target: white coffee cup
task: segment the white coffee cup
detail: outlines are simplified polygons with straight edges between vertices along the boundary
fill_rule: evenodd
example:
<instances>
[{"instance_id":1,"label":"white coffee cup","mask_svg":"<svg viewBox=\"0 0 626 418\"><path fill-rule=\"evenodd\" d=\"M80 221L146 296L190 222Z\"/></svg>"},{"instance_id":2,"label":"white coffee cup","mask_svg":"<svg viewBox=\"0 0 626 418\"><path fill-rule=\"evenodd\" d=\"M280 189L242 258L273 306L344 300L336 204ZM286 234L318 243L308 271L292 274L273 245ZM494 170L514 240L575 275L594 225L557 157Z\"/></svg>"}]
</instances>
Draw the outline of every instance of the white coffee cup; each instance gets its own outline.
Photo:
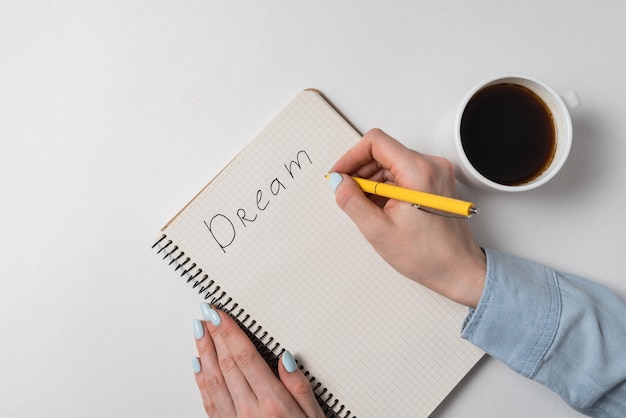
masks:
<instances>
[{"instance_id":1,"label":"white coffee cup","mask_svg":"<svg viewBox=\"0 0 626 418\"><path fill-rule=\"evenodd\" d=\"M454 122L454 133L452 141L447 140L442 143L442 154L453 163L457 178L466 185L485 189L502 191L515 192L530 190L546 183L556 175L564 164L569 154L572 142L572 125L569 111L577 108L581 103L575 91L569 91L562 95L557 94L552 88L542 81L529 75L513 73L495 76L482 81L475 86L467 93L458 110ZM504 184L491 180L481 173L470 161L463 147L461 126L468 103L480 92L485 88L501 84L510 84L524 87L528 89L542 101L551 114L555 132L554 137L555 141L552 159L548 162L544 168L526 181L514 184Z\"/></svg>"}]
</instances>

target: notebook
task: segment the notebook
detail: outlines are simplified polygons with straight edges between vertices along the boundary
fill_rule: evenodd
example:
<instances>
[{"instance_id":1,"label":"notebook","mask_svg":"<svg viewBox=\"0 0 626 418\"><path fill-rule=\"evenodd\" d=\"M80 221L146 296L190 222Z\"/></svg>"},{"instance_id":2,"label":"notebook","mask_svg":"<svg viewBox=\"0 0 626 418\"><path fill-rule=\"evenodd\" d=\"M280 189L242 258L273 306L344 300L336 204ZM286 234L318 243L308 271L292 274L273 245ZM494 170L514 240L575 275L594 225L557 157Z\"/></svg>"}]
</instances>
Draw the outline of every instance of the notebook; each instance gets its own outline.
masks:
<instances>
[{"instance_id":1,"label":"notebook","mask_svg":"<svg viewBox=\"0 0 626 418\"><path fill-rule=\"evenodd\" d=\"M381 259L351 221L337 206L325 175L339 157L362 137L316 90L305 90L297 95L227 166L163 227L154 246L155 250L203 300L216 304L239 320L270 363L285 349L290 350L312 383L317 397L329 416L350 417L427 416L433 411L483 355L481 351L459 337L461 325L468 310L403 277Z\"/></svg>"}]
</instances>

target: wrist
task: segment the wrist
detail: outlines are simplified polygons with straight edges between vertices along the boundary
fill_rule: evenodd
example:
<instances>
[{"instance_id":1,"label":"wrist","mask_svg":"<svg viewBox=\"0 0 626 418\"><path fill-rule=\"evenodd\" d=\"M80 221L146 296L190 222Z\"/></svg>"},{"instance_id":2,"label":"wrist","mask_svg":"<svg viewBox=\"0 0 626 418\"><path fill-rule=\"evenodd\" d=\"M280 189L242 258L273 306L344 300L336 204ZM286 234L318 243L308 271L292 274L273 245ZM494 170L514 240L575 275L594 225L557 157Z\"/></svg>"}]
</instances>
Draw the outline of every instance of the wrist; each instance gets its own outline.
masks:
<instances>
[{"instance_id":1,"label":"wrist","mask_svg":"<svg viewBox=\"0 0 626 418\"><path fill-rule=\"evenodd\" d=\"M463 268L457 273L455 283L449 290L449 295L443 295L456 302L472 308L476 308L482 295L486 276L486 256L484 251L481 247L476 246L470 261L462 264Z\"/></svg>"}]
</instances>

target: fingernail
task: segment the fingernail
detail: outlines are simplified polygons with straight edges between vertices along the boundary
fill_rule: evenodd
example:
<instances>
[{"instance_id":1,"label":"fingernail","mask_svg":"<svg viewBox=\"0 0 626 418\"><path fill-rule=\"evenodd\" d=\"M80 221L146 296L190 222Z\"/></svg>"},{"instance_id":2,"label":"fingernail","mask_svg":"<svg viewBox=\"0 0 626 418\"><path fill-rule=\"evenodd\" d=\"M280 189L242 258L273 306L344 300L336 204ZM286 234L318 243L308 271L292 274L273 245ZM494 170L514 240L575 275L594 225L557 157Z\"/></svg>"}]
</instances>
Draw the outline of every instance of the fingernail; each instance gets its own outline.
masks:
<instances>
[{"instance_id":1,"label":"fingernail","mask_svg":"<svg viewBox=\"0 0 626 418\"><path fill-rule=\"evenodd\" d=\"M336 193L336 189L343 179L342 175L336 172L334 172L329 174L329 183L334 193L335 191Z\"/></svg>"},{"instance_id":2,"label":"fingernail","mask_svg":"<svg viewBox=\"0 0 626 418\"><path fill-rule=\"evenodd\" d=\"M197 340L201 339L204 335L204 329L203 325L201 321L197 319L193 319L193 329L195 337Z\"/></svg>"},{"instance_id":3,"label":"fingernail","mask_svg":"<svg viewBox=\"0 0 626 418\"><path fill-rule=\"evenodd\" d=\"M218 313L218 312L213 309L205 302L202 302L200 308L201 306L201 312L204 319L204 320L209 321L215 326L219 326L221 322L221 318Z\"/></svg>"},{"instance_id":4,"label":"fingernail","mask_svg":"<svg viewBox=\"0 0 626 418\"><path fill-rule=\"evenodd\" d=\"M285 350L282 355L281 358L282 363L286 370L291 373L296 371L298 367L296 362L294 358L291 353L287 350Z\"/></svg>"},{"instance_id":5,"label":"fingernail","mask_svg":"<svg viewBox=\"0 0 626 418\"><path fill-rule=\"evenodd\" d=\"M194 373L198 374L201 370L201 366L199 358L195 357L192 357L192 366Z\"/></svg>"}]
</instances>

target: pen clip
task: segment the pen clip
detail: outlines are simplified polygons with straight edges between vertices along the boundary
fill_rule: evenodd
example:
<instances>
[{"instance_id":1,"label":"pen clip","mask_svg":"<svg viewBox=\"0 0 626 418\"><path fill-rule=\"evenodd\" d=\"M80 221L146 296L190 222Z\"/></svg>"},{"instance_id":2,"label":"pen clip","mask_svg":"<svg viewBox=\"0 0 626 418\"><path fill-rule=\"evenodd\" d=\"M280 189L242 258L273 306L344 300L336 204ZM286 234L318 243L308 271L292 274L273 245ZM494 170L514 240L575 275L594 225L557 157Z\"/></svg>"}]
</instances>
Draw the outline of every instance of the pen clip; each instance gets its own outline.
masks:
<instances>
[{"instance_id":1,"label":"pen clip","mask_svg":"<svg viewBox=\"0 0 626 418\"><path fill-rule=\"evenodd\" d=\"M436 210L429 208L416 204L412 204L411 206L417 208L415 209L421 210L427 213L439 216L456 219L468 219L472 217L478 213L478 208L474 207L470 208L470 214L467 216L453 214L446 212Z\"/></svg>"}]
</instances>

